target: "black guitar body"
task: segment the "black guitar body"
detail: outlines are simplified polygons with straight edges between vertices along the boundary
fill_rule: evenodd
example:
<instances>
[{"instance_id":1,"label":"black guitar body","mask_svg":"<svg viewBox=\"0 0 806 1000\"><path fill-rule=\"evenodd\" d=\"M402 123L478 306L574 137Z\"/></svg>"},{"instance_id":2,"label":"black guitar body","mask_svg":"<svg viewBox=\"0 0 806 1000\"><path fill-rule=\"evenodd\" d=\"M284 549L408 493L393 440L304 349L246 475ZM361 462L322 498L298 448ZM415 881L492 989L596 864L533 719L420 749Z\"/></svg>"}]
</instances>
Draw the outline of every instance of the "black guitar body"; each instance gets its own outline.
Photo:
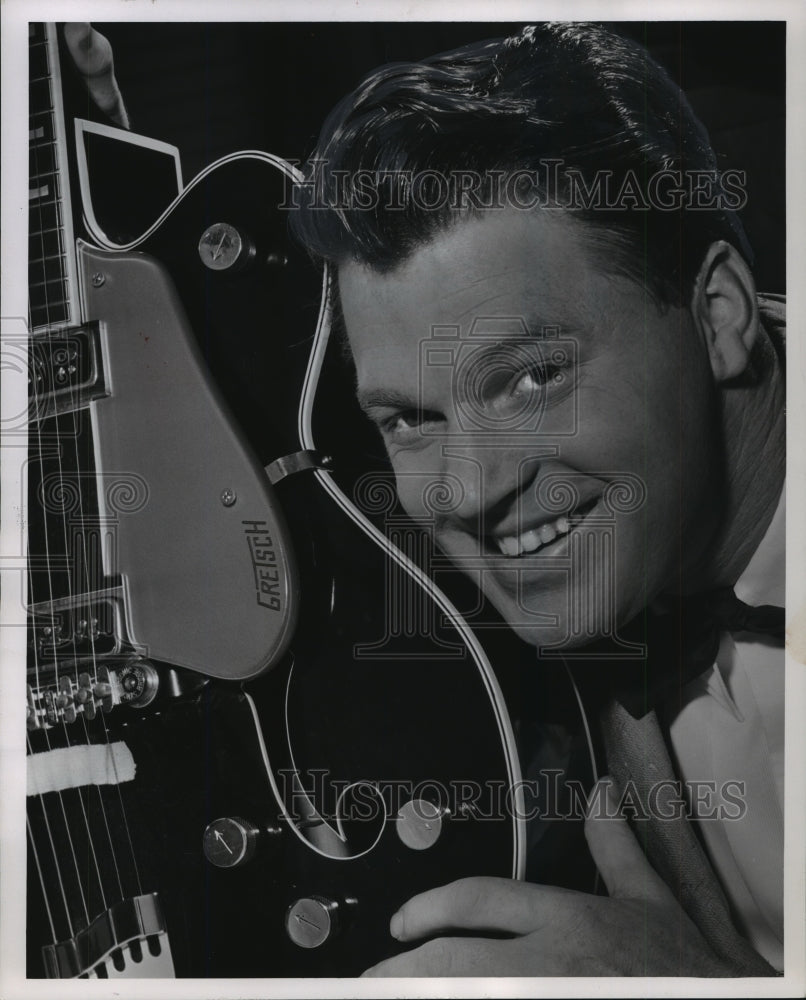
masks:
<instances>
[{"instance_id":1,"label":"black guitar body","mask_svg":"<svg viewBox=\"0 0 806 1000\"><path fill-rule=\"evenodd\" d=\"M35 976L41 944L73 938L111 903L86 885L97 880L80 862L65 895L76 901L72 921L49 932L47 915L34 900L58 883L59 855L48 832L55 821L81 829L72 838L73 857L87 858L100 843L133 848L138 867L117 880L113 897L128 900L157 892L176 975L198 977L351 976L400 949L388 933L389 917L412 894L469 875L522 876L525 850L513 733L499 687L479 644L416 564L427 559L428 537L399 514L378 444L357 416L339 344L329 342L330 310L322 307L322 276L287 237L284 204L291 197L290 168L270 156L244 153L222 161L196 179L144 237L127 247L79 245L78 264L86 320L99 323L106 395L90 404L101 467L124 468L149 485L147 510L166 510L183 538L198 539L185 575L170 532L149 544L140 509L118 513L115 528L127 628L108 661L132 651L151 660L160 690L149 705L119 705L67 724L57 711L52 725L29 733L30 754L81 743L124 744L137 769L129 781L34 796L29 877L29 970ZM245 601L283 615L259 670L229 670L224 654L213 657L214 669L160 655L147 635L138 634L138 608L152 599L151 578L171 595L179 636L203 653ZM116 974L98 942L50 969L49 975ZM146 919L141 938L124 956L128 975L138 975L138 950L156 946L155 921ZM216 555L216 543L235 523L238 555L231 570ZM213 425L230 427L243 462L221 473L229 457ZM145 415L137 431L122 398L136 390ZM195 625L183 626L185 607L196 602L208 610ZM203 383L209 424L185 383ZM62 651L61 674L88 667ZM194 416L196 443L174 437ZM199 457L185 470L182 457L191 446ZM181 369L167 344L183 344ZM266 505L266 521L249 512L255 503ZM265 562L269 533L273 550L268 576ZM231 266L217 267L233 247Z\"/></svg>"},{"instance_id":2,"label":"black guitar body","mask_svg":"<svg viewBox=\"0 0 806 1000\"><path fill-rule=\"evenodd\" d=\"M205 699L217 785L207 780L207 821L233 815L280 832L263 833L253 860L232 870L207 864L204 895L192 910L208 935L196 975L354 975L394 951L387 924L397 907L414 893L470 874L518 875L518 817L513 814L514 748L506 745L507 722L488 685L495 684L437 602L326 490L319 473L301 470L276 486L301 576L298 626L283 661L236 696L214 684ZM302 449L295 425L320 302L320 275L287 239L285 213L274 207L289 198L289 179L263 159L239 158L220 165L191 190L141 248L168 266L182 302L189 304L190 323L217 383L255 452L265 464ZM289 906L300 898L321 897L339 904L338 928L323 946L303 949L290 941L283 926ZM230 275L209 271L194 251L202 232L220 221L233 226L254 248L253 262ZM335 473L368 464L357 436L345 372L339 406L322 413L315 397L313 424L345 423L340 449L328 440ZM394 817L411 801L429 803L443 811L442 832L432 847L419 851L403 844ZM395 509L387 480L378 474L363 505L393 518ZM423 542L412 526L402 526L395 539L406 548ZM334 380L343 371L337 345L328 359ZM283 803L280 809L270 786L267 766ZM305 816L312 804L323 822Z\"/></svg>"}]
</instances>

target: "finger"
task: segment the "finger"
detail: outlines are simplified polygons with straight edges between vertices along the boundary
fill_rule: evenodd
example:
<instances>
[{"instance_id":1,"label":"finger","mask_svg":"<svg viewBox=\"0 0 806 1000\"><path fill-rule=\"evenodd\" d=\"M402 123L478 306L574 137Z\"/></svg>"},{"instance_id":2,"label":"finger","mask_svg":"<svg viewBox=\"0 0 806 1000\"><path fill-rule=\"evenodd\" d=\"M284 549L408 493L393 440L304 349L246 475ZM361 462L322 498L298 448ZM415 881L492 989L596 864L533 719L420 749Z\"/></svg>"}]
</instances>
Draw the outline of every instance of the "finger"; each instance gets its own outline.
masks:
<instances>
[{"instance_id":1,"label":"finger","mask_svg":"<svg viewBox=\"0 0 806 1000\"><path fill-rule=\"evenodd\" d=\"M473 877L460 880L413 897L399 909L390 922L390 934L399 940L406 941L460 929L515 934L525 934L539 928L543 922L554 917L556 900L567 895L566 890L492 877Z\"/></svg>"},{"instance_id":2,"label":"finger","mask_svg":"<svg viewBox=\"0 0 806 1000\"><path fill-rule=\"evenodd\" d=\"M440 938L377 964L364 972L362 977L417 977L474 976L504 974L509 965L507 949L511 942L464 938Z\"/></svg>"},{"instance_id":3,"label":"finger","mask_svg":"<svg viewBox=\"0 0 806 1000\"><path fill-rule=\"evenodd\" d=\"M65 40L76 67L83 76L90 77L109 74L113 68L113 59L111 46L107 39L87 22L69 22L64 25Z\"/></svg>"},{"instance_id":4,"label":"finger","mask_svg":"<svg viewBox=\"0 0 806 1000\"><path fill-rule=\"evenodd\" d=\"M611 897L634 898L668 898L670 892L648 861L636 838L623 817L618 815L618 804L612 779L605 777L598 782L590 796L588 814L585 825L586 839L594 861L605 883L608 893Z\"/></svg>"},{"instance_id":5,"label":"finger","mask_svg":"<svg viewBox=\"0 0 806 1000\"><path fill-rule=\"evenodd\" d=\"M64 25L64 36L68 49L77 69L85 79L87 86L94 101L111 119L124 128L129 128L129 120L114 72L114 62L112 48L107 38L86 22L69 22Z\"/></svg>"}]
</instances>

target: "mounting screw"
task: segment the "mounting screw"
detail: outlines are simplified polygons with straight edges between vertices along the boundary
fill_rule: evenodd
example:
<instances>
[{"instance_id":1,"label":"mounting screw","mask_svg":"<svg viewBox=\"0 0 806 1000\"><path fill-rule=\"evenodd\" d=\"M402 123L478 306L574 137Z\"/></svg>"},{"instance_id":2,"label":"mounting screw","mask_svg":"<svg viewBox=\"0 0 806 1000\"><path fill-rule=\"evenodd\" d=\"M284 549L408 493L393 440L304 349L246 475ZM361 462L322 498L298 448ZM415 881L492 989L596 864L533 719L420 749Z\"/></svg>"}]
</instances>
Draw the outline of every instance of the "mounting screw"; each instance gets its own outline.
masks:
<instances>
[{"instance_id":1,"label":"mounting screw","mask_svg":"<svg viewBox=\"0 0 806 1000\"><path fill-rule=\"evenodd\" d=\"M93 287L99 288L104 284L106 279L104 274L100 272L95 272L92 276L91 280Z\"/></svg>"},{"instance_id":2,"label":"mounting screw","mask_svg":"<svg viewBox=\"0 0 806 1000\"><path fill-rule=\"evenodd\" d=\"M235 491L230 488L226 488L221 491L220 498L223 505L230 508L236 501L237 497Z\"/></svg>"}]
</instances>

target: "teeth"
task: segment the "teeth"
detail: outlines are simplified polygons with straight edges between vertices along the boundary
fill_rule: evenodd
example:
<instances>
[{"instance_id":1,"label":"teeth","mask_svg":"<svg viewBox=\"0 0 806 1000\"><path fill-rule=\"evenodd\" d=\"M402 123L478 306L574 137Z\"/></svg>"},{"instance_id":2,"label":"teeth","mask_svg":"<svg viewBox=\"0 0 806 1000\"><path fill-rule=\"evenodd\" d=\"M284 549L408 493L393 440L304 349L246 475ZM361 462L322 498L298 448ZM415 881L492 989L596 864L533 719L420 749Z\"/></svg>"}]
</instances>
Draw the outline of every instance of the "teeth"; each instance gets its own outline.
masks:
<instances>
[{"instance_id":1,"label":"teeth","mask_svg":"<svg viewBox=\"0 0 806 1000\"><path fill-rule=\"evenodd\" d=\"M517 556L520 552L520 547L518 539L514 537L503 537L498 540L499 547L504 555L512 557Z\"/></svg>"},{"instance_id":2,"label":"teeth","mask_svg":"<svg viewBox=\"0 0 806 1000\"><path fill-rule=\"evenodd\" d=\"M539 530L536 529L525 532L519 539L510 539L516 543L520 542L519 551L525 551L529 552L537 550L542 545L541 536Z\"/></svg>"},{"instance_id":3,"label":"teeth","mask_svg":"<svg viewBox=\"0 0 806 1000\"><path fill-rule=\"evenodd\" d=\"M564 515L552 522L544 524L536 529L531 529L518 536L505 536L497 538L495 540L502 554L509 557L515 557L525 553L532 553L553 541L558 537L567 534L580 519L576 517L572 523L568 516Z\"/></svg>"}]
</instances>

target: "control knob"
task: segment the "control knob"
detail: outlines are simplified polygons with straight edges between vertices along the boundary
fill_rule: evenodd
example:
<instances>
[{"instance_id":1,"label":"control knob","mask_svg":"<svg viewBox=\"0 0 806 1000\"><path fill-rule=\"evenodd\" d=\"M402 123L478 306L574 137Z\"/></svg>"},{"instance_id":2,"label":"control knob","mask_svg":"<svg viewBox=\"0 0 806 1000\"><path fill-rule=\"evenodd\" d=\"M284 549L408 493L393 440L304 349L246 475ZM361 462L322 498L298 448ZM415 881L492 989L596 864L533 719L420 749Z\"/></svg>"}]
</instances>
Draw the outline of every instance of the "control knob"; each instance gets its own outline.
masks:
<instances>
[{"instance_id":1,"label":"control knob","mask_svg":"<svg viewBox=\"0 0 806 1000\"><path fill-rule=\"evenodd\" d=\"M285 918L285 927L290 940L299 947L309 949L318 948L338 934L346 917L357 902L354 898L345 898L342 903L321 895L311 895L297 900L288 908Z\"/></svg>"},{"instance_id":2,"label":"control knob","mask_svg":"<svg viewBox=\"0 0 806 1000\"><path fill-rule=\"evenodd\" d=\"M219 818L210 823L205 829L203 837L203 847L204 855L211 864L221 868L232 868L246 863L254 856L260 832L259 828L249 821L236 816Z\"/></svg>"}]
</instances>

